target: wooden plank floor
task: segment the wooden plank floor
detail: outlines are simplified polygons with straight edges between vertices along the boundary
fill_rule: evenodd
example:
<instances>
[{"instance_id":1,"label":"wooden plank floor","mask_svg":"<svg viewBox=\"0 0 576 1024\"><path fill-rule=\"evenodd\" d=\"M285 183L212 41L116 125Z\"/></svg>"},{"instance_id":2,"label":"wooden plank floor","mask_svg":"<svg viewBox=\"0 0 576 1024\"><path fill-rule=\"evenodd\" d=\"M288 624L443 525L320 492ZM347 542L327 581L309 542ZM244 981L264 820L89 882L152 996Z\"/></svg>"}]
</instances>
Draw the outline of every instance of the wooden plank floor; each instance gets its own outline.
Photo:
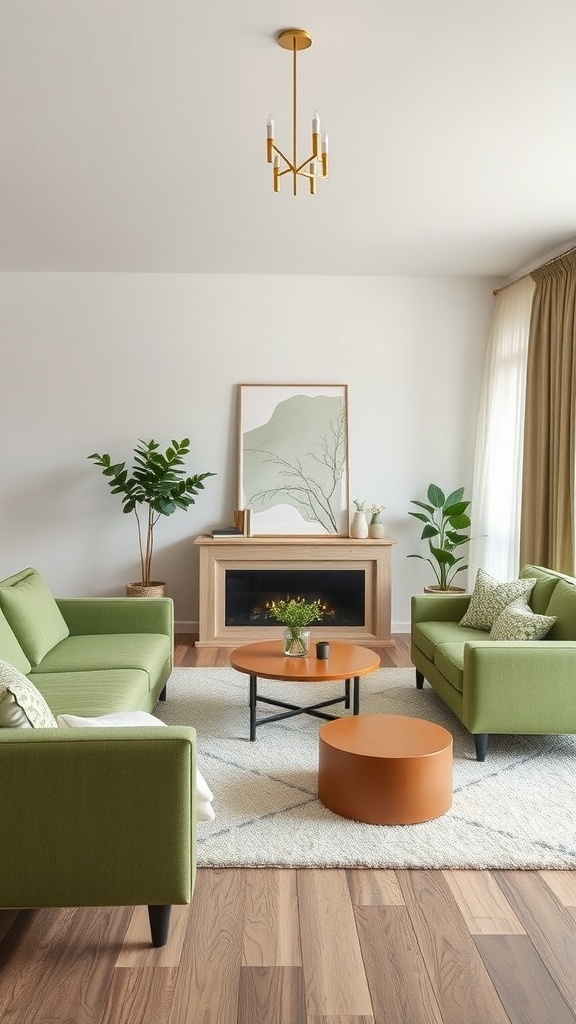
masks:
<instances>
[{"instance_id":1,"label":"wooden plank floor","mask_svg":"<svg viewBox=\"0 0 576 1024\"><path fill-rule=\"evenodd\" d=\"M191 907L175 908L169 945L159 951L150 948L146 909L120 908L0 912L0 1022L8 1024L402 1024L576 1024L576 872L486 871L299 870L269 869L200 869ZM177 637L177 665L227 665L226 650L196 650L191 635ZM396 636L397 650L381 652L382 665L410 666L407 636Z\"/></svg>"}]
</instances>

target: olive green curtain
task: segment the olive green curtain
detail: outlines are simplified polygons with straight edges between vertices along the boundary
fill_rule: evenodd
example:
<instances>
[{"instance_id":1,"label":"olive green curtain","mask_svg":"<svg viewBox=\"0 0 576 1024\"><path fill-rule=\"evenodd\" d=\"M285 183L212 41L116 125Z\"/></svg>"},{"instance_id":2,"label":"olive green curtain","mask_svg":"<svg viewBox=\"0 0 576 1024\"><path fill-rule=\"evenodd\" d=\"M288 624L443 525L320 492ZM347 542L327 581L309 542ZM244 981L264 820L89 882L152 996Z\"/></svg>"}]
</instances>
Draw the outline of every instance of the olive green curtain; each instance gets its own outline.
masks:
<instances>
[{"instance_id":1,"label":"olive green curtain","mask_svg":"<svg viewBox=\"0 0 576 1024\"><path fill-rule=\"evenodd\" d=\"M571 253L532 273L536 286L533 298L527 368L520 548L520 564L540 564L572 575L575 570L574 516L576 400L576 253Z\"/></svg>"}]
</instances>

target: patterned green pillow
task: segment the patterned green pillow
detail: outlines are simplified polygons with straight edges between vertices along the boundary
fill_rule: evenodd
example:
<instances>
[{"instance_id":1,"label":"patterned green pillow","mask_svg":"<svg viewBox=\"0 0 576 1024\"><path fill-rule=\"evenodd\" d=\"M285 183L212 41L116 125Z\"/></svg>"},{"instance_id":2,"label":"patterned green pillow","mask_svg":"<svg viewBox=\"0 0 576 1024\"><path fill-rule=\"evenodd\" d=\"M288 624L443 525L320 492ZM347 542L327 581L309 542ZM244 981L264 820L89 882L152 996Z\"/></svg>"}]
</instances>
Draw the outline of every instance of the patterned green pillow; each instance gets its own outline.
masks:
<instances>
[{"instance_id":1,"label":"patterned green pillow","mask_svg":"<svg viewBox=\"0 0 576 1024\"><path fill-rule=\"evenodd\" d=\"M477 573L476 582L467 611L460 621L460 625L490 632L497 618L504 608L520 597L528 598L536 582L536 578L531 578L502 583L496 580L480 568Z\"/></svg>"},{"instance_id":2,"label":"patterned green pillow","mask_svg":"<svg viewBox=\"0 0 576 1024\"><path fill-rule=\"evenodd\" d=\"M28 678L8 662L0 661L0 727L19 728L53 728L57 727L57 722L44 697Z\"/></svg>"},{"instance_id":3,"label":"patterned green pillow","mask_svg":"<svg viewBox=\"0 0 576 1024\"><path fill-rule=\"evenodd\" d=\"M523 596L514 601L503 610L498 617L490 633L490 639L515 641L544 639L556 621L557 617L534 613Z\"/></svg>"}]
</instances>

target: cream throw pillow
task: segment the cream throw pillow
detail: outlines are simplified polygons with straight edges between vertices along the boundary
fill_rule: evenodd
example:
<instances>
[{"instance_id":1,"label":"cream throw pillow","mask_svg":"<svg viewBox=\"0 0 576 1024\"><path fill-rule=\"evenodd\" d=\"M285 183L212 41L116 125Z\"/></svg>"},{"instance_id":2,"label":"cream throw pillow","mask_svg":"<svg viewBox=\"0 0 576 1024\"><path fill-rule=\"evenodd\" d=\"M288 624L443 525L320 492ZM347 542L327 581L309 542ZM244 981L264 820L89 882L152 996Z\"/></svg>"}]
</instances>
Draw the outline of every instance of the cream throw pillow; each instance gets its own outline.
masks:
<instances>
[{"instance_id":1,"label":"cream throw pillow","mask_svg":"<svg viewBox=\"0 0 576 1024\"><path fill-rule=\"evenodd\" d=\"M556 621L557 617L534 613L524 598L519 598L506 607L499 615L490 633L489 639L515 641L544 639Z\"/></svg>"},{"instance_id":2,"label":"cream throw pillow","mask_svg":"<svg viewBox=\"0 0 576 1024\"><path fill-rule=\"evenodd\" d=\"M141 711L132 711L130 712L119 712L91 718L65 714L57 716L57 724L63 728L120 727L147 726L167 726L164 722L149 713ZM196 770L197 820L206 821L215 821L215 813L212 806L213 794L198 768Z\"/></svg>"},{"instance_id":3,"label":"cream throw pillow","mask_svg":"<svg viewBox=\"0 0 576 1024\"><path fill-rule=\"evenodd\" d=\"M477 573L476 582L467 611L460 621L460 625L486 631L491 630L503 609L520 597L527 599L536 582L536 578L531 578L502 583L496 580L480 568Z\"/></svg>"},{"instance_id":4,"label":"cream throw pillow","mask_svg":"<svg viewBox=\"0 0 576 1024\"><path fill-rule=\"evenodd\" d=\"M58 724L45 699L41 693L25 675L8 662L0 660L0 727L17 728L54 728Z\"/></svg>"}]
</instances>

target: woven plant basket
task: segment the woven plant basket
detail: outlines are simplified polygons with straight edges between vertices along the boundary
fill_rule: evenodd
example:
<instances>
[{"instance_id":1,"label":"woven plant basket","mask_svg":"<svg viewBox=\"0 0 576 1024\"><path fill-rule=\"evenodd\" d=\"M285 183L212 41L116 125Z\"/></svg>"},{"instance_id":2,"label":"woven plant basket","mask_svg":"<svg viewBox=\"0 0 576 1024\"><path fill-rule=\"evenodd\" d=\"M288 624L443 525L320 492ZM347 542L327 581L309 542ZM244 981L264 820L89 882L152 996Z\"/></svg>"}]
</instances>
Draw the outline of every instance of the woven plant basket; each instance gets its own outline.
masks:
<instances>
[{"instance_id":1,"label":"woven plant basket","mask_svg":"<svg viewBox=\"0 0 576 1024\"><path fill-rule=\"evenodd\" d=\"M166 596L167 586L164 582L152 581L149 585L145 586L141 584L131 583L126 585L126 597L132 597L154 598Z\"/></svg>"}]
</instances>

